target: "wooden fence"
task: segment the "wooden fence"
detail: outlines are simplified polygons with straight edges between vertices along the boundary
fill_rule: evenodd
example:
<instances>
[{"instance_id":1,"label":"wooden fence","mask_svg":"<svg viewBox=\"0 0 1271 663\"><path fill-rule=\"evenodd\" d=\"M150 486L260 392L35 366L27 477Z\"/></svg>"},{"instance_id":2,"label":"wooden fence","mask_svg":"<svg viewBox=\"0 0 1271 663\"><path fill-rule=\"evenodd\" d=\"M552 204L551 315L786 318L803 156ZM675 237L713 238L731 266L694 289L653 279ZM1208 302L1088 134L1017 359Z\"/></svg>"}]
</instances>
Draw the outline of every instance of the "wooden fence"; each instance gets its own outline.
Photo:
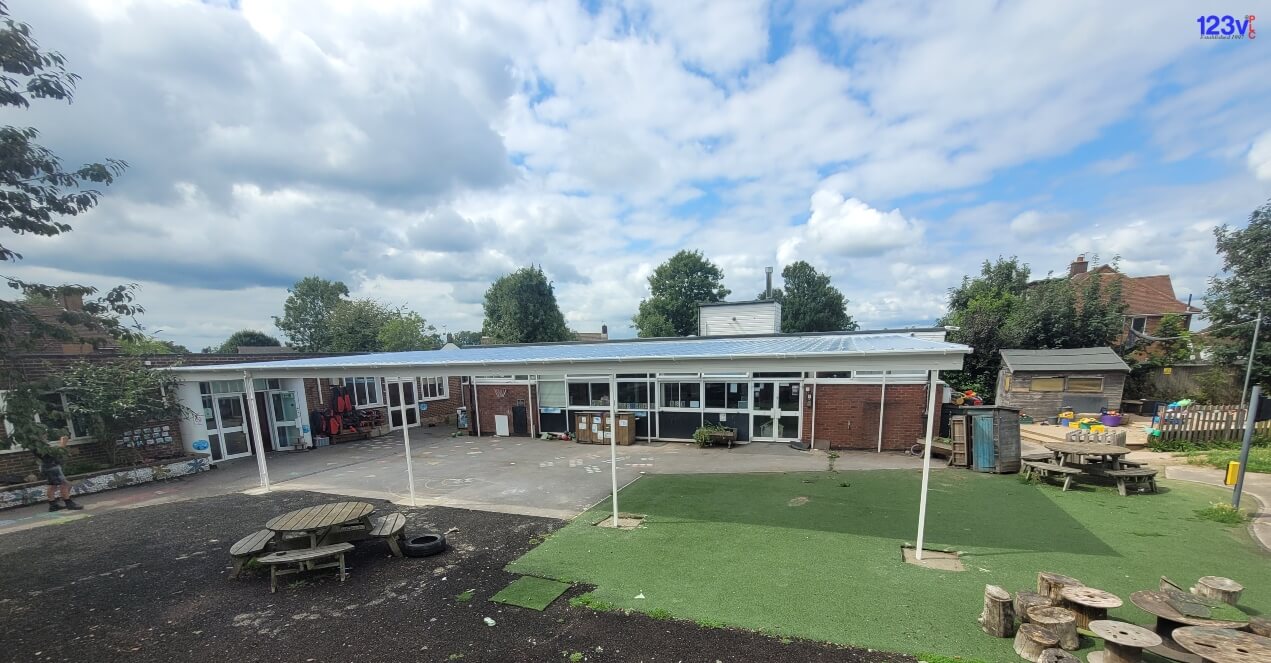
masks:
<instances>
[{"instance_id":1,"label":"wooden fence","mask_svg":"<svg viewBox=\"0 0 1271 663\"><path fill-rule=\"evenodd\" d=\"M1242 440L1247 410L1236 405L1194 405L1184 408L1167 410L1165 405L1158 407L1156 428L1161 431L1160 440L1165 441L1184 440L1192 442L1205 442L1221 440ZM1271 435L1271 421L1264 421L1255 423L1255 435Z\"/></svg>"}]
</instances>

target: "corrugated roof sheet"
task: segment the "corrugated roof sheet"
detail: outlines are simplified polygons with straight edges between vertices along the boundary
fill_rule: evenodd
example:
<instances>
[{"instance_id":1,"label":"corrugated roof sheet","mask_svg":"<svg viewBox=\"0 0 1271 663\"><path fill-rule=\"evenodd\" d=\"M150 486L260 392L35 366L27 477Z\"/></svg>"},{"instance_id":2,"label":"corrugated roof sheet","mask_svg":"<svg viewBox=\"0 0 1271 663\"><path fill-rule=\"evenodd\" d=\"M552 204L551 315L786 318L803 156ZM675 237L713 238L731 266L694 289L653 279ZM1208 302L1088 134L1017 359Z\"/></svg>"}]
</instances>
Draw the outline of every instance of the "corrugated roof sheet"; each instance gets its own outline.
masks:
<instances>
[{"instance_id":1,"label":"corrugated roof sheet","mask_svg":"<svg viewBox=\"0 0 1271 663\"><path fill-rule=\"evenodd\" d=\"M873 354L966 354L971 349L964 345L914 337L905 333L844 333L838 334L749 336L634 340L585 343L535 344L499 346L477 346L451 349L311 358L176 369L185 371L337 368L400 366L436 367L560 362L565 363L608 362L645 359L709 359L783 356L787 357L842 356Z\"/></svg>"},{"instance_id":2,"label":"corrugated roof sheet","mask_svg":"<svg viewBox=\"0 0 1271 663\"><path fill-rule=\"evenodd\" d=\"M1096 347L1090 348L1034 350L1000 350L1003 360L1011 372L1026 371L1126 371L1130 370L1123 360L1109 347Z\"/></svg>"}]
</instances>

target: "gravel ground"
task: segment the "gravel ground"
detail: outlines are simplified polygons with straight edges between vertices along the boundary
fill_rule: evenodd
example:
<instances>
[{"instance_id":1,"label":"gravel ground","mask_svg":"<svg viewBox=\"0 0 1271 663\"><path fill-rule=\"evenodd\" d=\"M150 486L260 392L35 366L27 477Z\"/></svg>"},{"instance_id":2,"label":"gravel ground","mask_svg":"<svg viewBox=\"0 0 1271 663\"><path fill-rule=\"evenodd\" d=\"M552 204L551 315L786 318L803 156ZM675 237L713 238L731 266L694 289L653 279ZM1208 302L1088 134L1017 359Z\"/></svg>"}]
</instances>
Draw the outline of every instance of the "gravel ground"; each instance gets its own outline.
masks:
<instances>
[{"instance_id":1,"label":"gravel ground","mask_svg":"<svg viewBox=\"0 0 1271 663\"><path fill-rule=\"evenodd\" d=\"M516 577L502 568L564 522L551 519L436 507L413 509L376 505L408 514L407 533L458 528L450 537L451 551L425 559L392 559L384 543L362 543L346 559L353 572L342 586L330 570L285 578L277 594L270 594L267 574L229 579L228 546L273 516L300 507L331 501L331 495L284 491L260 498L237 494L107 513L82 520L0 536L0 626L4 633L3 660L250 661L365 661L370 660L461 661L913 661L908 657L769 638L758 634L568 606L568 599L586 591L575 587L543 613L490 603L488 599Z\"/></svg>"}]
</instances>

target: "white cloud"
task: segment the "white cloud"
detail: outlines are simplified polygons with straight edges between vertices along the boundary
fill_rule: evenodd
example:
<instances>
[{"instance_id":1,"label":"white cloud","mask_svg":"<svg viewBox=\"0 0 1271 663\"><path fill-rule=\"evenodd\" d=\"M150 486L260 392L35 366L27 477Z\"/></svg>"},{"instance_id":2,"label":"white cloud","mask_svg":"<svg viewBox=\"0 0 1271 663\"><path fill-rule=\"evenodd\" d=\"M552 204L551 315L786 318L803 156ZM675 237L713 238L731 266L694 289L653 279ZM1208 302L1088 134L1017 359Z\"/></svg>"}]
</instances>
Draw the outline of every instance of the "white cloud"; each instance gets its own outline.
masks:
<instances>
[{"instance_id":1,"label":"white cloud","mask_svg":"<svg viewBox=\"0 0 1271 663\"><path fill-rule=\"evenodd\" d=\"M1247 155L1247 163L1249 168L1259 180L1271 181L1271 130L1267 130L1255 140Z\"/></svg>"},{"instance_id":2,"label":"white cloud","mask_svg":"<svg viewBox=\"0 0 1271 663\"><path fill-rule=\"evenodd\" d=\"M882 212L855 198L847 198L835 191L821 188L811 197L811 215L799 234L782 243L778 256L782 262L789 262L806 253L820 257L857 257L880 254L917 241L921 238L922 230L917 223L906 218L897 210Z\"/></svg>"},{"instance_id":3,"label":"white cloud","mask_svg":"<svg viewBox=\"0 0 1271 663\"><path fill-rule=\"evenodd\" d=\"M1066 220L1064 215L1039 212L1035 210L1028 210L1013 217L1009 224L1010 231L1020 237L1034 237L1057 229Z\"/></svg>"}]
</instances>

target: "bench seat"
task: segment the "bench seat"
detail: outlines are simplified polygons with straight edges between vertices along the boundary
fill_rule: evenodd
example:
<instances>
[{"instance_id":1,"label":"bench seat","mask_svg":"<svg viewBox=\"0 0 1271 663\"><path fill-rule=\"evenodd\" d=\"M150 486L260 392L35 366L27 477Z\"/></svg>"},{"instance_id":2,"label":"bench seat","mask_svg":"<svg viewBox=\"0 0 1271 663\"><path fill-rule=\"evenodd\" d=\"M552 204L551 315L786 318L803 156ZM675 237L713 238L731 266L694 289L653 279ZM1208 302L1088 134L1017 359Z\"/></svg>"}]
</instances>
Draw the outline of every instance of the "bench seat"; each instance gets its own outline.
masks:
<instances>
[{"instance_id":1,"label":"bench seat","mask_svg":"<svg viewBox=\"0 0 1271 663\"><path fill-rule=\"evenodd\" d=\"M1127 496L1131 489L1137 492L1157 492L1155 477L1158 471L1149 467L1135 467L1131 468L1105 471L1104 475L1117 481L1118 492L1123 496Z\"/></svg>"},{"instance_id":2,"label":"bench seat","mask_svg":"<svg viewBox=\"0 0 1271 663\"><path fill-rule=\"evenodd\" d=\"M274 531L263 529L248 535L233 544L229 552L233 562L233 570L230 577L238 577L246 563L268 549L275 536Z\"/></svg>"},{"instance_id":3,"label":"bench seat","mask_svg":"<svg viewBox=\"0 0 1271 663\"><path fill-rule=\"evenodd\" d=\"M1021 460L1024 461L1043 462L1051 460L1054 458L1054 454L1050 452L1037 452L1033 453L1021 454Z\"/></svg>"},{"instance_id":4,"label":"bench seat","mask_svg":"<svg viewBox=\"0 0 1271 663\"><path fill-rule=\"evenodd\" d=\"M394 557L402 557L403 553L399 544L400 540L404 537L404 527L406 523L405 515L398 513L391 513L376 521L368 534L373 538L385 538Z\"/></svg>"},{"instance_id":5,"label":"bench seat","mask_svg":"<svg viewBox=\"0 0 1271 663\"><path fill-rule=\"evenodd\" d=\"M338 568L341 583L346 577L344 558L346 552L353 550L353 545L349 543L339 543L311 548L274 552L257 558L258 562L270 567L271 574L271 593L276 592L277 577L321 568ZM294 563L298 568L291 569L278 567ZM316 563L320 560L335 558L333 562Z\"/></svg>"},{"instance_id":6,"label":"bench seat","mask_svg":"<svg viewBox=\"0 0 1271 663\"><path fill-rule=\"evenodd\" d=\"M1062 466L1051 462L1029 461L1025 461L1022 463L1025 468L1023 476L1028 477L1033 471L1044 477L1048 477L1052 474L1060 474L1064 475L1064 480L1062 491L1067 491L1071 484L1073 477L1082 474L1082 470L1078 468Z\"/></svg>"}]
</instances>

